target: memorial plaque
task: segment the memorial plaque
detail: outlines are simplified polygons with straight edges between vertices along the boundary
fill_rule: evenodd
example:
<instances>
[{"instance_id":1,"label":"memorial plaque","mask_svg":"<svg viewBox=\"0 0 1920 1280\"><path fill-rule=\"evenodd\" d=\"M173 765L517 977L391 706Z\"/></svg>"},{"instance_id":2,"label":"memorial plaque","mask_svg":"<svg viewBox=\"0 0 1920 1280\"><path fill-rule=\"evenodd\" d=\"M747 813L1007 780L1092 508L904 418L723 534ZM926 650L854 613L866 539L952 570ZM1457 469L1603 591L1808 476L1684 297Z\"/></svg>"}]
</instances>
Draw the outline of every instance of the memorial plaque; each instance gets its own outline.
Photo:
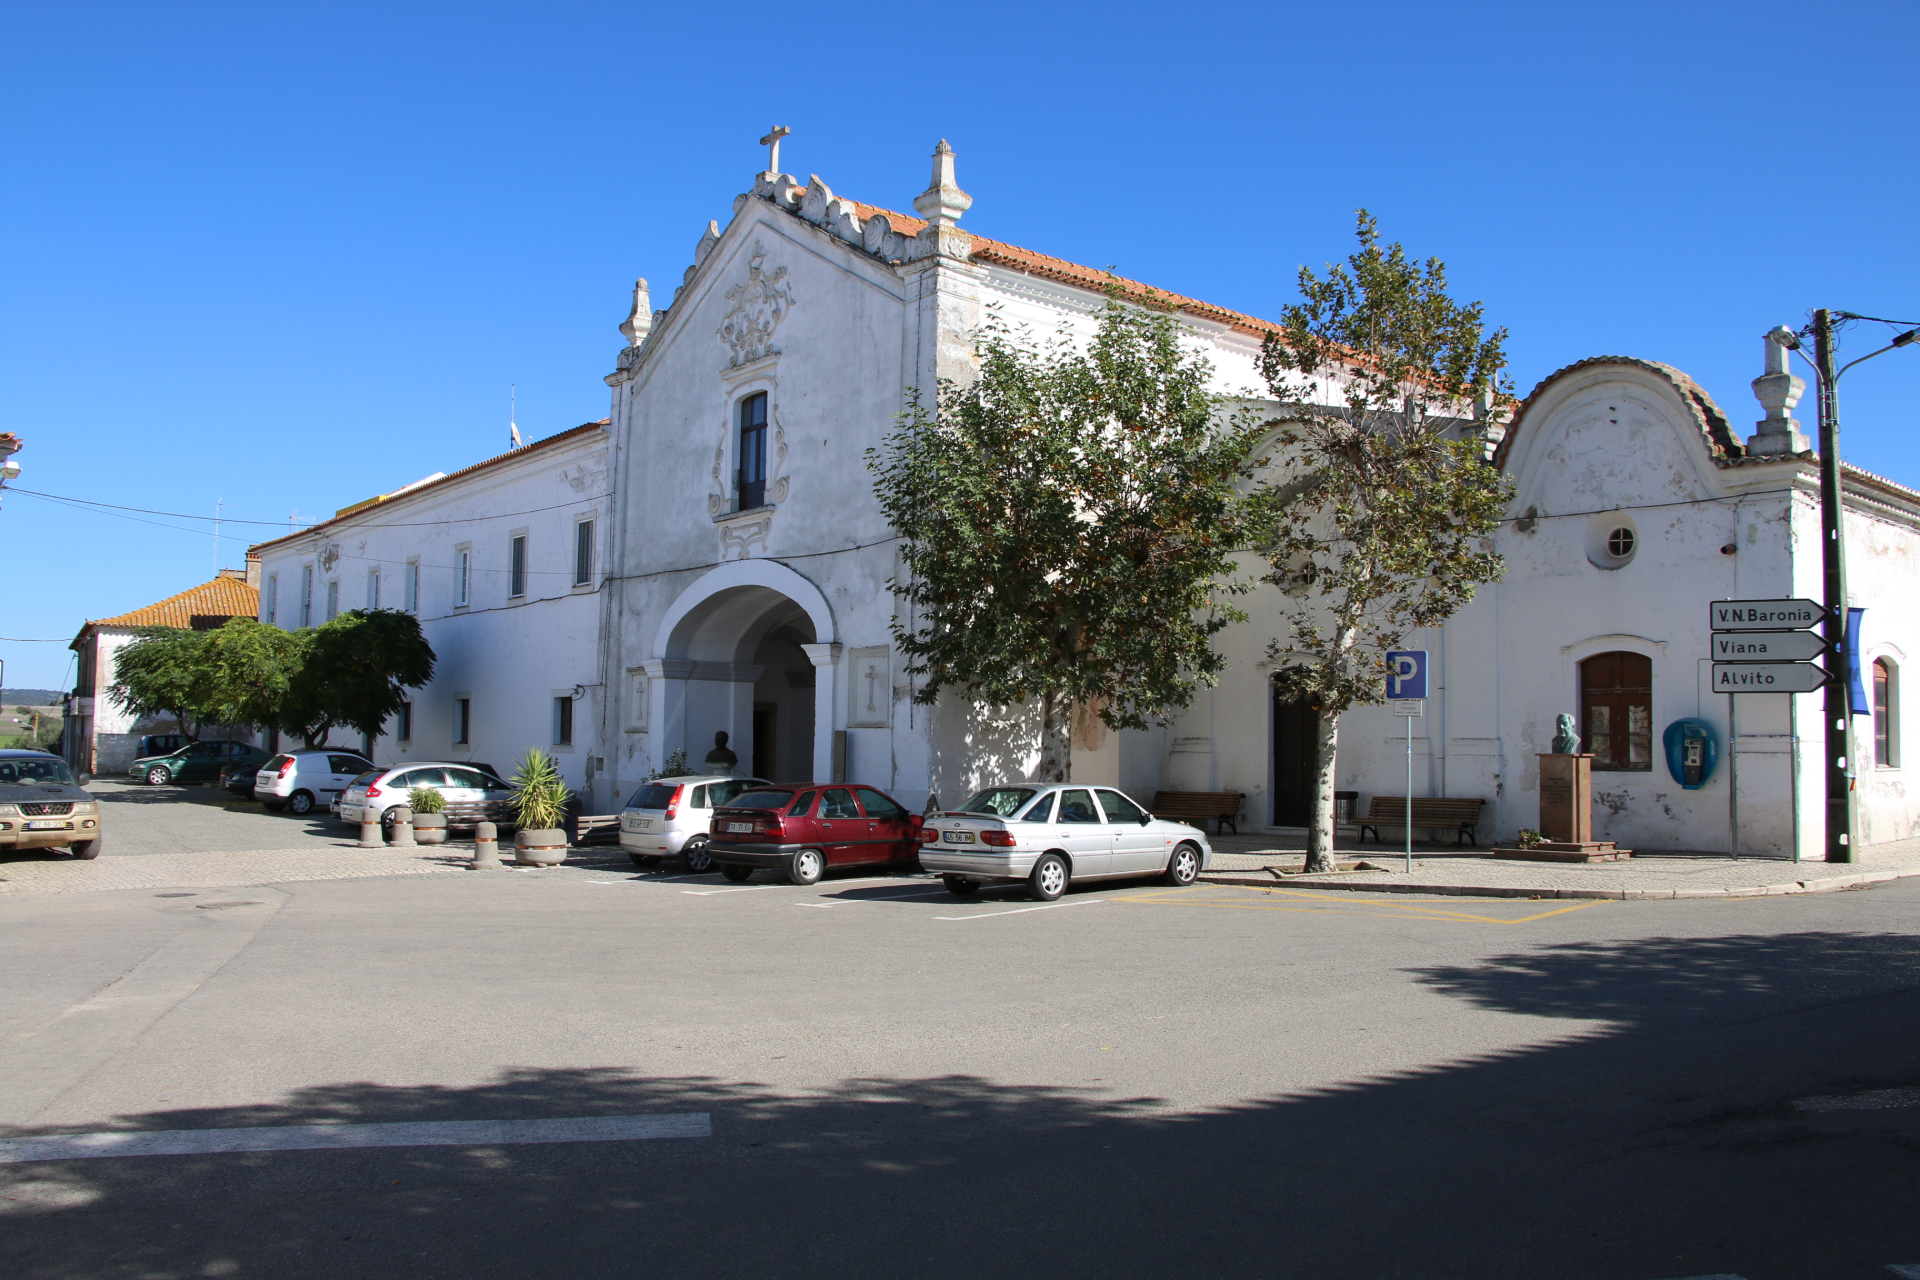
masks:
<instances>
[{"instance_id":1,"label":"memorial plaque","mask_svg":"<svg viewBox=\"0 0 1920 1280\"><path fill-rule=\"evenodd\" d=\"M1583 844L1591 842L1591 754L1544 754L1539 755L1540 765L1539 799L1540 809L1540 831L1549 841L1566 844Z\"/></svg>"}]
</instances>

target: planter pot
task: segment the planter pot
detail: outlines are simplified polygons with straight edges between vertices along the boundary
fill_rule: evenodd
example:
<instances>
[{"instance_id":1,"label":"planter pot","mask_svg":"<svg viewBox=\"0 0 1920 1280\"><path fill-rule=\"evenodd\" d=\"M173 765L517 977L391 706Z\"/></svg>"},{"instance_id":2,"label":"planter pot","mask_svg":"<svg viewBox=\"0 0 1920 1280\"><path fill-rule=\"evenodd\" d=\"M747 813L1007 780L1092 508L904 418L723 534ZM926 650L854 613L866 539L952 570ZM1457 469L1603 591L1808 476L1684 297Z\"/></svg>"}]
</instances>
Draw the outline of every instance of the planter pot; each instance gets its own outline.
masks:
<instances>
[{"instance_id":1,"label":"planter pot","mask_svg":"<svg viewBox=\"0 0 1920 1280\"><path fill-rule=\"evenodd\" d=\"M447 837L447 821L444 813L422 813L413 815L412 825L416 841L422 845L434 845L445 844Z\"/></svg>"},{"instance_id":2,"label":"planter pot","mask_svg":"<svg viewBox=\"0 0 1920 1280\"><path fill-rule=\"evenodd\" d=\"M555 829L520 830L515 837L516 861L524 865L556 865L564 861L570 845L565 830Z\"/></svg>"}]
</instances>

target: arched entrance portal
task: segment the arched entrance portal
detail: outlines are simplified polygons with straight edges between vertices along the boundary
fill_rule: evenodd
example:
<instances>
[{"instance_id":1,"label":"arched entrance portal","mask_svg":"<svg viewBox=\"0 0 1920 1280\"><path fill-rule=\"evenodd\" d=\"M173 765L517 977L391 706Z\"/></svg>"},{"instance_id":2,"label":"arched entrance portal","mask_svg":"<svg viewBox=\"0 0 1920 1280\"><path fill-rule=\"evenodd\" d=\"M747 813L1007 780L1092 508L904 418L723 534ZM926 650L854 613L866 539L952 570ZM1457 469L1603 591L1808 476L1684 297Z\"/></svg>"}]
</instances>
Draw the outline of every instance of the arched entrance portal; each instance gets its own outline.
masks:
<instances>
[{"instance_id":1,"label":"arched entrance portal","mask_svg":"<svg viewBox=\"0 0 1920 1280\"><path fill-rule=\"evenodd\" d=\"M832 749L839 650L824 596L800 574L768 560L735 561L715 568L682 593L662 623L651 671L652 722L661 727L656 760L683 746L694 769L700 769L718 731L726 731L739 760L736 772L789 781L829 780L833 776Z\"/></svg>"}]
</instances>

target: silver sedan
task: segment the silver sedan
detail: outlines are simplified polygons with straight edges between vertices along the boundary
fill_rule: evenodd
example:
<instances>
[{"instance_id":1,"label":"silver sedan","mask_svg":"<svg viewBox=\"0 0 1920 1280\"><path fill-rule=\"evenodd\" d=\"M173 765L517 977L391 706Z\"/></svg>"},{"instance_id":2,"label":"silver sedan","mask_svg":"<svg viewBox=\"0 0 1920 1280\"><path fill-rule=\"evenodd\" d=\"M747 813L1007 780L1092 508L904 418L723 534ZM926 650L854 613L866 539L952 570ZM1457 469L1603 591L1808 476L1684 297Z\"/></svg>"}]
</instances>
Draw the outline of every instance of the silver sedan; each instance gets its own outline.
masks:
<instances>
[{"instance_id":1,"label":"silver sedan","mask_svg":"<svg viewBox=\"0 0 1920 1280\"><path fill-rule=\"evenodd\" d=\"M922 830L921 866L940 875L949 893L970 897L985 882L1026 882L1034 897L1046 902L1059 898L1070 883L1155 875L1176 886L1190 885L1211 860L1211 849L1203 832L1186 824L1155 818L1122 793L1111 788L1069 784L1017 784L989 788L976 794L958 809L930 816Z\"/></svg>"}]
</instances>

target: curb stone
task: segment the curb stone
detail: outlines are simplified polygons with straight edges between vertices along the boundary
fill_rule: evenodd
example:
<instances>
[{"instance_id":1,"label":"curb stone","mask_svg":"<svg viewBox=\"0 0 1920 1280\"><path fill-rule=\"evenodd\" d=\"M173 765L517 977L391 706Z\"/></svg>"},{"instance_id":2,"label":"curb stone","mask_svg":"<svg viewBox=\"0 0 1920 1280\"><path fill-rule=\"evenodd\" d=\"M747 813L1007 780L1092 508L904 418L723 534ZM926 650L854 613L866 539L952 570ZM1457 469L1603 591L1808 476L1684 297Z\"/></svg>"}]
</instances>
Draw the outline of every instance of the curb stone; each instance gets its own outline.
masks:
<instances>
[{"instance_id":1,"label":"curb stone","mask_svg":"<svg viewBox=\"0 0 1920 1280\"><path fill-rule=\"evenodd\" d=\"M1589 899L1637 901L1755 897L1836 892L1862 888L1920 874L1920 868L1904 870L1862 873L1769 885L1699 889L1653 889L1529 888L1509 886L1378 882L1360 883L1290 877L1285 879L1203 873L1198 879L1205 883L1263 888L1286 887L1337 891L1532 899Z\"/></svg>"}]
</instances>

